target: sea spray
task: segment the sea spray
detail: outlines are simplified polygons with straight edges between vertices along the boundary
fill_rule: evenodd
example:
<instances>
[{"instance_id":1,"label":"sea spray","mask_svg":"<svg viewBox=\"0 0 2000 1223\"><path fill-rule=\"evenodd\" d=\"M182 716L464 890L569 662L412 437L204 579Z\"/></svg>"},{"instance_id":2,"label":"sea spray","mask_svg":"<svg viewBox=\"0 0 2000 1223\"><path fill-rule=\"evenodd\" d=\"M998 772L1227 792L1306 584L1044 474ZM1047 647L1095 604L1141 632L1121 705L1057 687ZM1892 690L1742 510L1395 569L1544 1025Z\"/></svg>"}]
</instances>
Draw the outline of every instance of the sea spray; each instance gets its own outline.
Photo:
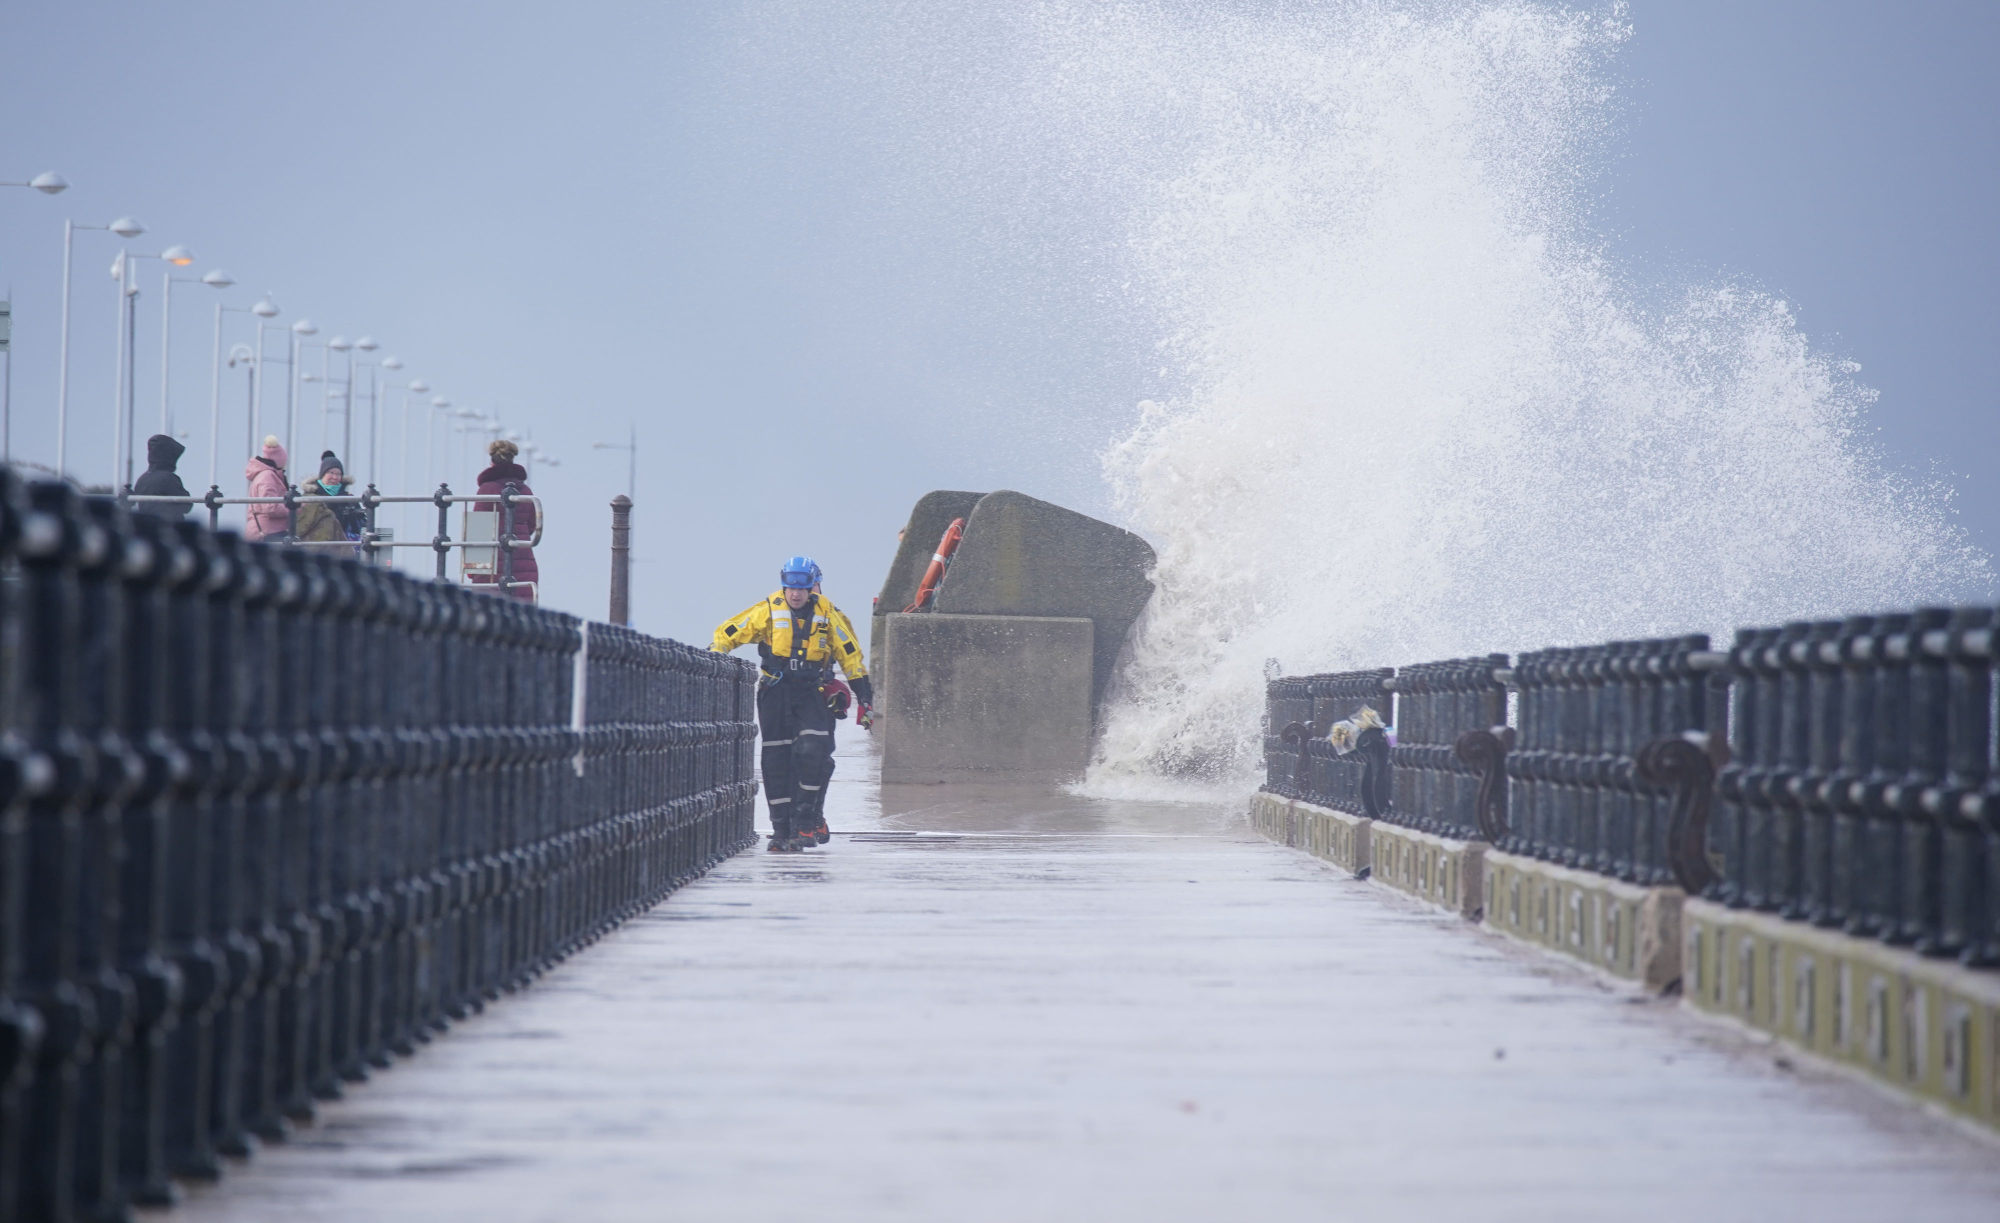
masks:
<instances>
[{"instance_id":1,"label":"sea spray","mask_svg":"<svg viewBox=\"0 0 2000 1223\"><path fill-rule=\"evenodd\" d=\"M1205 29L1195 17L1155 15L1133 45L1102 49L1102 71L1200 97L1174 112L1199 130L1174 136L1188 160L1134 189L1131 262L1154 299L1181 393L1151 404L1104 461L1121 509L1160 552L1155 599L1131 640L1087 788L1125 793L1164 777L1240 784L1256 765L1265 660L1297 673L1827 615L1987 590L1990 572L1950 522L1941 494L1885 474L1856 428L1870 394L1847 364L1810 349L1785 303L1741 285L1690 288L1667 307L1643 307L1588 227L1587 194L1616 100L1603 81L1624 29L1619 19L1523 3L1446 11L1373 4Z\"/></svg>"},{"instance_id":2,"label":"sea spray","mask_svg":"<svg viewBox=\"0 0 2000 1223\"><path fill-rule=\"evenodd\" d=\"M1035 391L994 409L950 416L988 429L966 440L1049 495L1094 509L1101 476L1119 515L1159 550L1155 597L1128 645L1086 789L1099 793L1237 791L1256 770L1265 661L1294 673L1734 626L1982 595L1993 588L1988 560L1966 545L1939 490L1885 473L1859 427L1873 395L1850 364L1808 345L1788 305L1744 281L1662 287L1611 260L1592 213L1623 119L1614 74L1621 45L1645 35L1618 5L1282 0L1031 0L1010 4L856 0L752 7L738 70L870 168L868 224L916 252L926 283L952 272L959 297L1012 292L1060 316L1014 364L1033 372L1055 351L1095 346L1150 399L1138 411Z\"/></svg>"}]
</instances>

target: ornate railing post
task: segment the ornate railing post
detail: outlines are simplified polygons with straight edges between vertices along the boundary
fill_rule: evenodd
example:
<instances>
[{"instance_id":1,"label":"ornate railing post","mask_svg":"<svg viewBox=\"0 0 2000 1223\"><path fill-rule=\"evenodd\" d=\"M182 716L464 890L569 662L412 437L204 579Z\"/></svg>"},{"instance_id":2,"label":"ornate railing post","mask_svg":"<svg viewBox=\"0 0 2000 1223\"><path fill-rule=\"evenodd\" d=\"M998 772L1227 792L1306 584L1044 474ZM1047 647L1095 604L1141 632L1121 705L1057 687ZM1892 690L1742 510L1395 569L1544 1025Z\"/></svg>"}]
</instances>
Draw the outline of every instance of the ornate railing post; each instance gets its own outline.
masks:
<instances>
[{"instance_id":1,"label":"ornate railing post","mask_svg":"<svg viewBox=\"0 0 2000 1223\"><path fill-rule=\"evenodd\" d=\"M1941 950L1940 828L1922 812L1922 794L1944 778L1947 705L1945 658L1927 653L1923 644L1930 633L1947 628L1953 615L1948 608L1921 608L1913 614L1909 631L1892 638L1888 644L1890 659L1908 667L1908 761L1904 774L1886 789L1884 799L1897 814L1903 835L1900 859L1903 874L1893 941L1913 944L1920 953L1935 954Z\"/></svg>"},{"instance_id":2,"label":"ornate railing post","mask_svg":"<svg viewBox=\"0 0 2000 1223\"><path fill-rule=\"evenodd\" d=\"M78 1208L117 1214L128 1208L119 1177L122 1097L137 1004L136 983L122 971L119 943L123 900L124 812L144 781L144 762L123 733L126 656L124 573L139 554L126 509L111 500L97 498L84 501L86 540L77 572L79 597L79 730L93 742L96 765L83 813L78 945L78 973L93 997L94 1024L87 1031L90 1054L81 1066L79 1125L76 1144Z\"/></svg>"},{"instance_id":3,"label":"ornate railing post","mask_svg":"<svg viewBox=\"0 0 2000 1223\"><path fill-rule=\"evenodd\" d=\"M1991 607L1970 607L1957 610L1946 627L1926 634L1921 645L1926 656L1942 659L1946 667L1943 776L1938 784L1926 788L1919 801L1940 853L1938 933L1926 948L1934 954L1958 956L1975 951L1982 938L1983 893L1992 883L1984 878L1984 837L1976 809L1969 818L1963 806L1985 786L1990 770L1993 695L1991 646L1994 615Z\"/></svg>"},{"instance_id":4,"label":"ornate railing post","mask_svg":"<svg viewBox=\"0 0 2000 1223\"><path fill-rule=\"evenodd\" d=\"M1879 676L1873 648L1882 622L1873 616L1849 617L1833 650L1840 670L1837 728L1837 772L1823 785L1821 799L1831 811L1829 917L1849 933L1862 933L1867 919L1867 885L1864 873L1871 865L1867 858L1865 783L1875 764L1879 733L1876 709Z\"/></svg>"},{"instance_id":5,"label":"ornate railing post","mask_svg":"<svg viewBox=\"0 0 2000 1223\"><path fill-rule=\"evenodd\" d=\"M21 689L22 721L32 752L49 762L53 777L28 802L22 912L49 915L26 937L19 981L21 1001L38 1019L41 1037L25 1110L36 1122L24 1128L17 1210L23 1219L67 1219L76 1172L75 1156L81 1064L89 1055L89 1032L97 1026L93 999L79 981L77 944L82 904L83 806L94 783L95 747L78 733L79 640L77 574L86 529L79 497L66 485L38 484L30 491L31 509L20 539L26 598L24 629L34 647L24 652Z\"/></svg>"},{"instance_id":6,"label":"ornate railing post","mask_svg":"<svg viewBox=\"0 0 2000 1223\"><path fill-rule=\"evenodd\" d=\"M136 537L124 564L125 685L122 732L144 761L142 784L125 805L118 953L122 971L136 986L136 1007L122 1109L124 1117L119 1143L120 1178L135 1204L168 1205L176 1199L167 1158L167 1111L169 1034L179 1024L183 993L182 974L167 954L166 905L172 885L167 837L173 832L172 806L192 772L189 760L169 731L176 719L172 689L168 685L169 656L178 648L170 613L171 589L191 577L195 562L163 519L142 515L130 521Z\"/></svg>"}]
</instances>

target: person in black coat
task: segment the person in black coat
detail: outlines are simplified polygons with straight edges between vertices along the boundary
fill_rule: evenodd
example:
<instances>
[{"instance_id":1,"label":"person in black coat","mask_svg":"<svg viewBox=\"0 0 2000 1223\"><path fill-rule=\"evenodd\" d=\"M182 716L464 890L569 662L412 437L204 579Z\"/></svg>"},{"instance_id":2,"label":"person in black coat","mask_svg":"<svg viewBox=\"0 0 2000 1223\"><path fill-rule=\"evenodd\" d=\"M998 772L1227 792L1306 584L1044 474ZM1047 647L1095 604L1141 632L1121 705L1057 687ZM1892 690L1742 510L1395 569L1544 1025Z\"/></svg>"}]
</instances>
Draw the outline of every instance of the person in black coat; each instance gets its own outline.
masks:
<instances>
[{"instance_id":1,"label":"person in black coat","mask_svg":"<svg viewBox=\"0 0 2000 1223\"><path fill-rule=\"evenodd\" d=\"M165 434L155 434L147 440L148 467L132 486L133 495L190 497L189 492L176 472L176 464L186 448L175 439ZM133 506L134 512L149 514L169 519L184 517L191 512L192 503L142 502Z\"/></svg>"}]
</instances>

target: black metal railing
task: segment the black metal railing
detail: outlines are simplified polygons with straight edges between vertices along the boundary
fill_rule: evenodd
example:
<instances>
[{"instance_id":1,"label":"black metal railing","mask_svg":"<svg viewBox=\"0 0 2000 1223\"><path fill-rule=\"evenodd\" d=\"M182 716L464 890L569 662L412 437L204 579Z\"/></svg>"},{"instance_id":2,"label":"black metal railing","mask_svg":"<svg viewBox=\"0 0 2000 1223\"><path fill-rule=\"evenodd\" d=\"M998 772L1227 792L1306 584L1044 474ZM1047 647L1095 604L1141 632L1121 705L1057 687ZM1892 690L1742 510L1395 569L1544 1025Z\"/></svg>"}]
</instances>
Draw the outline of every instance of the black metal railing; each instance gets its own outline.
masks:
<instances>
[{"instance_id":1,"label":"black metal railing","mask_svg":"<svg viewBox=\"0 0 2000 1223\"><path fill-rule=\"evenodd\" d=\"M174 1178L214 1178L224 1155L247 1155L356 1081L595 938L752 839L750 664L379 568L139 515L54 483L25 487L0 469L0 1220L115 1217L129 1203L171 1202Z\"/></svg>"},{"instance_id":2,"label":"black metal railing","mask_svg":"<svg viewBox=\"0 0 2000 1223\"><path fill-rule=\"evenodd\" d=\"M1661 782L1648 779L1638 767L1640 753L1656 739L1709 729L1706 675L1695 663L1707 654L1708 638L1694 637L1613 642L1597 646L1543 650L1521 655L1509 676L1517 690L1518 746L1507 754L1509 830L1500 843L1502 849L1649 885L1673 882L1678 873L1672 846L1672 789Z\"/></svg>"},{"instance_id":3,"label":"black metal railing","mask_svg":"<svg viewBox=\"0 0 2000 1223\"><path fill-rule=\"evenodd\" d=\"M1480 835L1479 798L1481 774L1454 750L1461 734L1468 729L1488 727L1506 722L1507 693L1495 675L1506 666L1506 655L1490 655L1484 658L1441 661L1402 668L1394 676L1397 739L1392 753L1394 806L1383 818L1427 832L1469 838Z\"/></svg>"},{"instance_id":4,"label":"black metal railing","mask_svg":"<svg viewBox=\"0 0 2000 1223\"><path fill-rule=\"evenodd\" d=\"M1384 684L1394 671L1381 669L1274 680L1268 688L1265 733L1267 788L1286 797L1304 799L1358 815L1378 815L1390 808L1388 748L1385 731L1392 700ZM1337 726L1343 728L1338 740L1329 737Z\"/></svg>"},{"instance_id":5,"label":"black metal railing","mask_svg":"<svg viewBox=\"0 0 2000 1223\"><path fill-rule=\"evenodd\" d=\"M2000 965L2000 744L1996 744L1994 668L2000 613L1983 607L1937 608L1740 630L1728 651L1711 650L1706 636L1617 642L1504 655L1363 673L1394 701L1393 802L1375 817L1650 886L1673 883L1714 900L1878 938L1977 966ZM1267 789L1356 812L1339 782L1311 764L1333 751L1310 693L1327 676L1271 680L1266 744Z\"/></svg>"}]
</instances>

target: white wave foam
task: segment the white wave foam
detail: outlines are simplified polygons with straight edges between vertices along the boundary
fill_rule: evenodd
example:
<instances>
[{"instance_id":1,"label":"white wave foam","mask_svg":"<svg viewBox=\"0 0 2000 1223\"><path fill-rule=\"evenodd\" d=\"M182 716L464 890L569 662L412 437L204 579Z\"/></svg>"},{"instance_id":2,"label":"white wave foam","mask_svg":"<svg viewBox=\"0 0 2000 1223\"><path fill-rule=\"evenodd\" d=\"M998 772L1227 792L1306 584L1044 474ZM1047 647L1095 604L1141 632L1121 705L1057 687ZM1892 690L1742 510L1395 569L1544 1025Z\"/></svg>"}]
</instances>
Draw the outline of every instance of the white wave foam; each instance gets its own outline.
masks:
<instances>
[{"instance_id":1,"label":"white wave foam","mask_svg":"<svg viewBox=\"0 0 2000 1223\"><path fill-rule=\"evenodd\" d=\"M1617 18L1506 2L1454 12L1352 4L1323 19L1235 19L1222 30L1158 14L1127 22L1115 44L1073 27L1077 57L1123 92L1171 97L1184 161L1136 188L1133 259L1166 323L1186 390L1167 404L1150 403L1104 462L1122 508L1160 551L1156 595L1132 642L1088 786L1114 793L1135 776L1241 777L1255 767L1264 659L1296 673L1847 612L1987 589L1990 567L1950 523L1943 494L1886 475L1855 430L1870 396L1850 365L1811 350L1784 302L1734 284L1691 289L1666 309L1643 308L1588 228L1586 192L1614 111L1604 69L1626 30Z\"/></svg>"},{"instance_id":2,"label":"white wave foam","mask_svg":"<svg viewBox=\"0 0 2000 1223\"><path fill-rule=\"evenodd\" d=\"M1256 764L1264 660L1295 673L1755 624L1990 592L1991 566L1953 526L1945 493L1886 474L1858 429L1873 395L1849 364L1809 346L1786 303L1739 282L1659 292L1610 260L1590 214L1620 114L1611 65L1631 31L1621 6L1586 11L1524 0L1461 4L1361 0L1178 0L815 4L802 0L779 8L745 60L774 91L809 86L813 118L890 170L878 204L897 228L925 225L931 259L968 261L986 291L1028 271L1034 300L1060 303L1067 327L1113 349L1155 345L1159 396L1131 422L1015 413L981 444L1088 455L1095 437L1120 437L1101 458L1120 513L1159 549L1156 596L1133 636L1086 789L1103 794L1153 794L1182 780L1238 787Z\"/></svg>"}]
</instances>

